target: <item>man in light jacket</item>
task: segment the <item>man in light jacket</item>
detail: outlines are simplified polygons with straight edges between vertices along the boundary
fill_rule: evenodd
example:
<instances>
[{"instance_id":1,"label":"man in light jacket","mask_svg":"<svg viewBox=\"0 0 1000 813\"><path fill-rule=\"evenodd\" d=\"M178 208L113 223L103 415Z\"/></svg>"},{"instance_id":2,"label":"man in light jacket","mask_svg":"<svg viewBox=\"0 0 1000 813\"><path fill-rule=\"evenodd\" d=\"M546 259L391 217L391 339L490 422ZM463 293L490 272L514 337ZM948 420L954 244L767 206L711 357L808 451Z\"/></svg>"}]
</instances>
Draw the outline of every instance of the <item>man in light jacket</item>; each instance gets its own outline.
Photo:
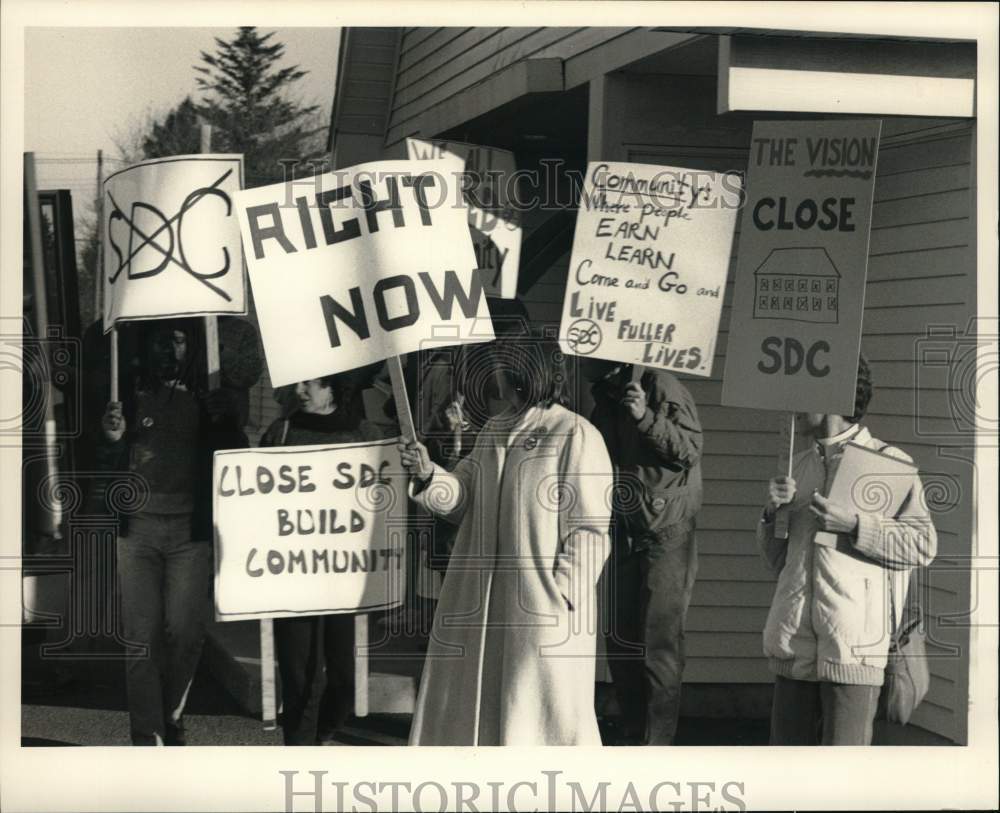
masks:
<instances>
[{"instance_id":1,"label":"man in light jacket","mask_svg":"<svg viewBox=\"0 0 1000 813\"><path fill-rule=\"evenodd\" d=\"M684 623L696 575L695 516L702 502L701 470L702 432L694 400L680 381L667 371L642 368L638 381L632 381L632 366L593 359L581 360L581 373L591 381L595 405L590 419L604 437L615 471L613 546L611 563L613 630L607 640L608 660L622 714L622 730L615 744L672 745L679 717L681 684L684 666Z\"/></svg>"},{"instance_id":2,"label":"man in light jacket","mask_svg":"<svg viewBox=\"0 0 1000 813\"><path fill-rule=\"evenodd\" d=\"M779 577L764 632L764 650L776 678L771 723L771 745L870 745L891 636L905 605L910 569L930 564L936 553L936 534L924 501L920 479L914 473L902 504L892 516L862 512L824 497L848 441L911 463L906 453L872 437L861 423L872 395L871 373L863 356L859 362L855 407L853 415L807 414L798 417L813 442L793 458L793 478L779 477L770 480L768 500L757 529L756 540L766 563ZM789 505L789 539L777 539L774 534L775 513L782 505ZM836 547L816 543L819 530L836 534Z\"/></svg>"}]
</instances>

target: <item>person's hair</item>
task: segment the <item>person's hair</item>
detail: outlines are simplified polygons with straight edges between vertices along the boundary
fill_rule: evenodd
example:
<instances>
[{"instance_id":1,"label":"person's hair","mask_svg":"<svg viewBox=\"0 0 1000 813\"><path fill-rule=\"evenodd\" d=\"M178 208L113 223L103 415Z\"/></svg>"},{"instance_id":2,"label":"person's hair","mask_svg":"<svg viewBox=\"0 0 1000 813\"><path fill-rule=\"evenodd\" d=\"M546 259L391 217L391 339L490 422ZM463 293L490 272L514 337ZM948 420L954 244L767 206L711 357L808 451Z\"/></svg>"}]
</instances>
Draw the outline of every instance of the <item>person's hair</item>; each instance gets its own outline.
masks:
<instances>
[{"instance_id":1,"label":"person's hair","mask_svg":"<svg viewBox=\"0 0 1000 813\"><path fill-rule=\"evenodd\" d=\"M172 335L175 331L183 333L185 337L185 356L180 366L178 379L189 389L193 391L203 386L204 369L202 363L204 355L204 349L201 341L202 337L192 319L179 319L151 320L139 323L138 340L139 349L137 378L139 386L144 389L157 389L161 382L152 375L153 340L160 334Z\"/></svg>"},{"instance_id":2,"label":"person's hair","mask_svg":"<svg viewBox=\"0 0 1000 813\"><path fill-rule=\"evenodd\" d=\"M344 373L339 373L319 377L318 380L322 386L331 389L332 394L334 401L338 408L345 406L351 399L354 393L354 385L350 376Z\"/></svg>"},{"instance_id":3,"label":"person's hair","mask_svg":"<svg viewBox=\"0 0 1000 813\"><path fill-rule=\"evenodd\" d=\"M862 353L859 357L854 410L853 415L843 415L845 419L852 423L858 423L864 418L873 395L873 383L870 365Z\"/></svg>"},{"instance_id":4,"label":"person's hair","mask_svg":"<svg viewBox=\"0 0 1000 813\"><path fill-rule=\"evenodd\" d=\"M495 346L495 356L497 363L513 389L517 392L527 405L548 407L554 404L568 405L567 379L563 354L556 341L537 330L532 330L529 335L516 338L499 339Z\"/></svg>"}]
</instances>

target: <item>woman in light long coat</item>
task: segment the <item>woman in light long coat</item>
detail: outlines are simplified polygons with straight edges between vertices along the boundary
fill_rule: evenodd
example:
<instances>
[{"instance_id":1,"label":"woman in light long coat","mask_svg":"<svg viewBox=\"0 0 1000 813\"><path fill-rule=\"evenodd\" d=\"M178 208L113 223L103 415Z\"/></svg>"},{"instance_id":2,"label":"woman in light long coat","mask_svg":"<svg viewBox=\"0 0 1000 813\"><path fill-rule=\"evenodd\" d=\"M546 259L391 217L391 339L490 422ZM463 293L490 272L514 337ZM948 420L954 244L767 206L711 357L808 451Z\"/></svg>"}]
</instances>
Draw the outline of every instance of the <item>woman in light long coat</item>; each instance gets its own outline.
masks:
<instances>
[{"instance_id":1,"label":"woman in light long coat","mask_svg":"<svg viewBox=\"0 0 1000 813\"><path fill-rule=\"evenodd\" d=\"M497 383L510 408L486 424L469 456L451 472L431 463L421 443L400 444L401 457L411 476L411 496L430 511L457 523L459 527L433 626L410 737L411 745L601 745L594 707L597 616L596 583L608 555L612 468L602 436L588 421L564 407L565 377L560 351L554 342L537 337L497 346Z\"/></svg>"}]
</instances>

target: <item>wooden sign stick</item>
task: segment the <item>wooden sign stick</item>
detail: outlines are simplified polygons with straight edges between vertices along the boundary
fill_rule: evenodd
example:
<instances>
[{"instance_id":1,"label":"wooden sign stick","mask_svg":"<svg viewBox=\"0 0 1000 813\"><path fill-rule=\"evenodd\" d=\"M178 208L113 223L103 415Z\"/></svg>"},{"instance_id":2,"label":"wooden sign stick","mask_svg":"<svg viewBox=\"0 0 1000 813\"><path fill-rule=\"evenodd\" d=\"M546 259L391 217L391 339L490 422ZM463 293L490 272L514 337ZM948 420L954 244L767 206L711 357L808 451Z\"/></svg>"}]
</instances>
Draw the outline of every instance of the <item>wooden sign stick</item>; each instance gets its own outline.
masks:
<instances>
[{"instance_id":1,"label":"wooden sign stick","mask_svg":"<svg viewBox=\"0 0 1000 813\"><path fill-rule=\"evenodd\" d=\"M367 614L356 614L355 619L355 657L354 664L355 686L355 717L366 717L369 713L369 675L370 671L368 651L369 642L368 619ZM385 360L390 376L397 415L402 437L408 441L415 440L414 424L409 404L400 356L392 356Z\"/></svg>"},{"instance_id":2,"label":"wooden sign stick","mask_svg":"<svg viewBox=\"0 0 1000 813\"><path fill-rule=\"evenodd\" d=\"M631 366L630 379L630 383L639 383L644 372L644 369L641 365L633 363Z\"/></svg>"},{"instance_id":3,"label":"wooden sign stick","mask_svg":"<svg viewBox=\"0 0 1000 813\"><path fill-rule=\"evenodd\" d=\"M779 430L779 441L780 445L779 462L779 469L784 470L788 478L792 478L793 470L793 463L795 428L795 412L780 415ZM779 508L775 515L774 524L774 536L778 539L788 539L789 533L789 509L787 505Z\"/></svg>"},{"instance_id":4,"label":"wooden sign stick","mask_svg":"<svg viewBox=\"0 0 1000 813\"><path fill-rule=\"evenodd\" d=\"M110 400L115 402L119 401L119 352L117 328L112 325L109 338L111 343L110 352Z\"/></svg>"},{"instance_id":5,"label":"wooden sign stick","mask_svg":"<svg viewBox=\"0 0 1000 813\"><path fill-rule=\"evenodd\" d=\"M260 619L260 655L262 718L264 730L275 730L277 714L276 691L276 668L274 650L273 619ZM221 387L221 370L219 346L218 317L213 314L203 316L206 354L207 389L211 391ZM203 123L200 126L200 152L204 154L211 153L212 125Z\"/></svg>"}]
</instances>

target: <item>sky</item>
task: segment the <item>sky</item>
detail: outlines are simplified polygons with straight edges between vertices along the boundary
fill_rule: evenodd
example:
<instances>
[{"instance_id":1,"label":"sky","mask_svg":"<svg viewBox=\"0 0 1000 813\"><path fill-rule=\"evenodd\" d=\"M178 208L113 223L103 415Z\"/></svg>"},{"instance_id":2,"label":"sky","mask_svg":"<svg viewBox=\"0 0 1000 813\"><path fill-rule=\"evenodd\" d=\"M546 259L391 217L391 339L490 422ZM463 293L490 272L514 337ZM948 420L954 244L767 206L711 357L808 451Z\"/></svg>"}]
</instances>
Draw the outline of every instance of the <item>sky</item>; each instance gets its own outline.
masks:
<instances>
[{"instance_id":1,"label":"sky","mask_svg":"<svg viewBox=\"0 0 1000 813\"><path fill-rule=\"evenodd\" d=\"M189 94L196 95L193 65L198 63L201 50L214 51L214 36L230 38L235 28L28 28L25 41L25 150L36 152L40 188L70 188L77 195L92 195L96 184L96 150L103 149L109 167L118 167L116 142L147 123L150 116L164 113ZM276 31L274 39L287 45L283 65L297 64L310 73L297 84L296 94L304 103L317 103L328 116L334 93L339 28L262 28Z\"/></svg>"}]
</instances>

